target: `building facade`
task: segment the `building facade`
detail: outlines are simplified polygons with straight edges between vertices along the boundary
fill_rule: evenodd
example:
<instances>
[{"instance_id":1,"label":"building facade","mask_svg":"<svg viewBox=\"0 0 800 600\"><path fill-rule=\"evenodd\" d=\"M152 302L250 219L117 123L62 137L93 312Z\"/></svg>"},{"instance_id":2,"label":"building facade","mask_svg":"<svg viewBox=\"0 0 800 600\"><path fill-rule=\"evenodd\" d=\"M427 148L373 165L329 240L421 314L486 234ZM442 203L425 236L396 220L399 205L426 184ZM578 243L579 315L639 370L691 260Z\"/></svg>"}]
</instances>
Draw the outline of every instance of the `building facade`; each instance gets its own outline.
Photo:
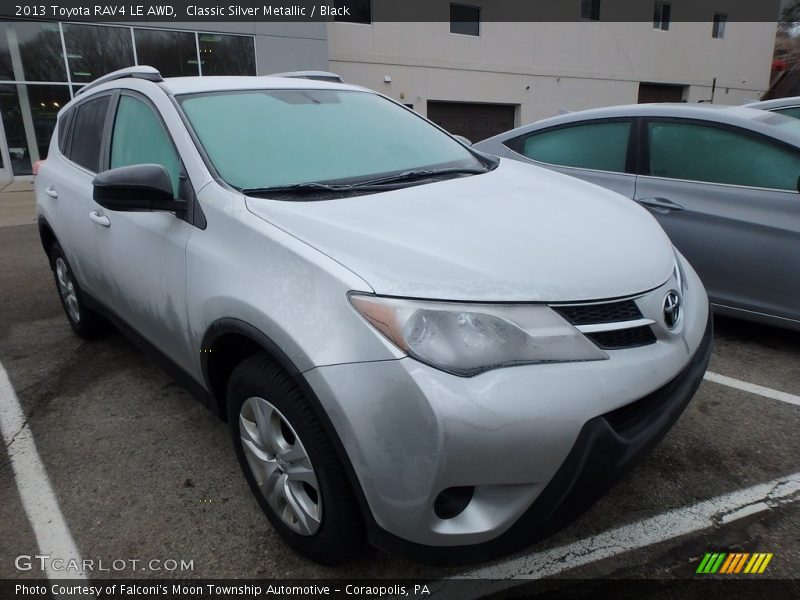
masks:
<instances>
[{"instance_id":1,"label":"building facade","mask_svg":"<svg viewBox=\"0 0 800 600\"><path fill-rule=\"evenodd\" d=\"M377 90L417 110L452 132L476 141L511 128L566 111L648 101L710 102L733 105L757 99L768 88L777 22L728 22L725 13L710 14L707 22L670 22L669 2L653 2L654 22L604 22L601 0L575 2L575 9L585 17L571 22L545 23L482 22L480 8L451 4L451 22L407 23L371 22L368 0L364 12L349 22L339 21L328 24L330 68L349 82Z\"/></svg>"},{"instance_id":2,"label":"building facade","mask_svg":"<svg viewBox=\"0 0 800 600\"><path fill-rule=\"evenodd\" d=\"M138 64L155 66L165 76L212 75L260 75L287 70L327 68L327 31L324 23L275 23L253 22L198 23L142 24L87 24L33 21L0 22L0 183L31 175L33 162L45 157L58 110L83 85L110 71Z\"/></svg>"}]
</instances>

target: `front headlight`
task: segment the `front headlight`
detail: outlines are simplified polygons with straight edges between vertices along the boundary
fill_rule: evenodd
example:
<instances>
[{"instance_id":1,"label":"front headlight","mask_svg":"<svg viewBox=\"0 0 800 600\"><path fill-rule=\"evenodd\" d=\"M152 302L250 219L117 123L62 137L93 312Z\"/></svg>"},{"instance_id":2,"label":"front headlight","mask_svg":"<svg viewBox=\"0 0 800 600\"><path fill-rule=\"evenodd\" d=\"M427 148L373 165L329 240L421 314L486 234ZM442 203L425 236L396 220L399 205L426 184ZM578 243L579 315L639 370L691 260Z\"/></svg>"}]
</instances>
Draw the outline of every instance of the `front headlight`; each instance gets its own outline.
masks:
<instances>
[{"instance_id":1,"label":"front headlight","mask_svg":"<svg viewBox=\"0 0 800 600\"><path fill-rule=\"evenodd\" d=\"M465 304L449 302L411 300L356 294L350 294L350 302L361 315L392 343L412 357L433 367L461 376L470 376L496 368L514 365L549 362L567 362L608 359L606 354L550 308L544 305Z\"/></svg>"}]
</instances>

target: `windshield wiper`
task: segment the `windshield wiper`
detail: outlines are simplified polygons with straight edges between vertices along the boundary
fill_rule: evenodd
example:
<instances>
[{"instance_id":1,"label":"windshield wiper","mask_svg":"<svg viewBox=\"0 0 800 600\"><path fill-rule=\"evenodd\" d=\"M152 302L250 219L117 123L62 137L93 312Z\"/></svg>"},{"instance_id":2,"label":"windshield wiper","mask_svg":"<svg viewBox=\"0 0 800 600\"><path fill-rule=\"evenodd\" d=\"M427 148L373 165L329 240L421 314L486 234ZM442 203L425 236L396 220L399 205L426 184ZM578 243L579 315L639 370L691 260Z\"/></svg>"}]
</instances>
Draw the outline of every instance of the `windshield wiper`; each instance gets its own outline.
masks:
<instances>
[{"instance_id":1,"label":"windshield wiper","mask_svg":"<svg viewBox=\"0 0 800 600\"><path fill-rule=\"evenodd\" d=\"M460 175L458 174L472 175L483 174L489 170L485 168L446 168L442 169L428 169L412 170L392 175L350 184L350 188L361 189L365 187L378 186L385 184L405 182L445 175Z\"/></svg>"},{"instance_id":2,"label":"windshield wiper","mask_svg":"<svg viewBox=\"0 0 800 600\"><path fill-rule=\"evenodd\" d=\"M240 189L241 193L247 195L273 193L298 193L321 192L339 192L348 191L349 185L328 184L313 182L301 183L278 186L258 188L244 188Z\"/></svg>"},{"instance_id":3,"label":"windshield wiper","mask_svg":"<svg viewBox=\"0 0 800 600\"><path fill-rule=\"evenodd\" d=\"M258 188L244 188L239 191L246 195L278 193L303 194L321 192L345 193L351 191L366 191L372 189L379 189L393 184L426 179L439 176L454 175L473 175L482 174L490 170L485 168L448 168L446 169L428 169L412 170L383 177L346 184L339 184L316 182L301 183L278 186Z\"/></svg>"}]
</instances>

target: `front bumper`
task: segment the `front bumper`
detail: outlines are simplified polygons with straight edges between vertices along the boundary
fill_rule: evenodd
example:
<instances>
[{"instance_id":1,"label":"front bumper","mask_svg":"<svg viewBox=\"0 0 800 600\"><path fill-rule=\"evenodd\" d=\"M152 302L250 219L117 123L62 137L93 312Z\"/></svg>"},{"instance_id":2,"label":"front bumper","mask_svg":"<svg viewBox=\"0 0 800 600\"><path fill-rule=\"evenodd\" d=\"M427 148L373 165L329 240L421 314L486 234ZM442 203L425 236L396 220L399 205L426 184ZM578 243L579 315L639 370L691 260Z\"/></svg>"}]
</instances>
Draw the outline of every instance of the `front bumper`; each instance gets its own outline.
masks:
<instances>
[{"instance_id":1,"label":"front bumper","mask_svg":"<svg viewBox=\"0 0 800 600\"><path fill-rule=\"evenodd\" d=\"M684 318L678 329L659 331L657 344L614 352L608 361L521 366L490 371L471 378L456 377L409 359L335 365L311 369L304 376L343 445L344 459L352 466L373 545L429 563L451 563L483 560L519 548L553 531L593 502L633 461L663 436L691 398L705 371L711 347L711 329L707 298L696 275L690 271L689 292L684 294ZM467 486L474 488L472 500L460 514L447 520L434 513L435 500L444 489ZM640 306L660 300L671 283L639 300Z\"/></svg>"},{"instance_id":2,"label":"front bumper","mask_svg":"<svg viewBox=\"0 0 800 600\"><path fill-rule=\"evenodd\" d=\"M708 323L701 345L686 368L667 384L636 402L590 420L582 428L569 454L551 481L511 529L489 542L455 548L443 548L410 543L383 530L374 532L371 542L387 551L429 564L452 565L484 561L519 550L558 531L583 513L603 495L664 437L689 403L701 383L711 355L713 334L713 321L709 313Z\"/></svg>"}]
</instances>

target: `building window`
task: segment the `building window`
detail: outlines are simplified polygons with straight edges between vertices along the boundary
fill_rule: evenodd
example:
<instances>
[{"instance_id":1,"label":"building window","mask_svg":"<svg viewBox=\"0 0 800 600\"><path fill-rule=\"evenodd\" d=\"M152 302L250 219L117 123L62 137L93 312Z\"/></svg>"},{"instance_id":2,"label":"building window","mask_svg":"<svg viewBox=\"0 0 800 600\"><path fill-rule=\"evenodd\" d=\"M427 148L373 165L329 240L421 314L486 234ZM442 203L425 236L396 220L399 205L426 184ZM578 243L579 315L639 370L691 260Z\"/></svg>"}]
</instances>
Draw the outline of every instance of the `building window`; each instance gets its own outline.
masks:
<instances>
[{"instance_id":1,"label":"building window","mask_svg":"<svg viewBox=\"0 0 800 600\"><path fill-rule=\"evenodd\" d=\"M727 15L718 13L714 15L712 34L712 37L718 39L724 38L726 23L727 19Z\"/></svg>"},{"instance_id":2,"label":"building window","mask_svg":"<svg viewBox=\"0 0 800 600\"><path fill-rule=\"evenodd\" d=\"M334 20L340 22L345 22L365 24L372 24L371 0L347 0L346 2L342 0L338 0L333 3L336 8L349 8L349 16L335 16Z\"/></svg>"},{"instance_id":3,"label":"building window","mask_svg":"<svg viewBox=\"0 0 800 600\"><path fill-rule=\"evenodd\" d=\"M475 7L456 4L450 4L450 32L453 33L465 35L479 36L480 30L480 7Z\"/></svg>"},{"instance_id":4,"label":"building window","mask_svg":"<svg viewBox=\"0 0 800 600\"><path fill-rule=\"evenodd\" d=\"M20 59L18 64L12 67L14 80L21 81L63 82L67 81L58 23L46 23L18 22L8 24L7 32L13 66L14 64L14 54L18 51Z\"/></svg>"},{"instance_id":5,"label":"building window","mask_svg":"<svg viewBox=\"0 0 800 600\"><path fill-rule=\"evenodd\" d=\"M158 69L162 76L166 77L199 75L199 69L195 33L161 30L134 29L137 59L139 65L148 65Z\"/></svg>"},{"instance_id":6,"label":"building window","mask_svg":"<svg viewBox=\"0 0 800 600\"><path fill-rule=\"evenodd\" d=\"M600 21L600 0L582 0L581 5L581 18L587 20Z\"/></svg>"},{"instance_id":7,"label":"building window","mask_svg":"<svg viewBox=\"0 0 800 600\"><path fill-rule=\"evenodd\" d=\"M654 9L653 26L656 29L664 31L668 31L670 26L671 8L671 4L667 2L656 1Z\"/></svg>"},{"instance_id":8,"label":"building window","mask_svg":"<svg viewBox=\"0 0 800 600\"><path fill-rule=\"evenodd\" d=\"M198 33L198 39L202 75L256 75L254 39L249 36L226 35L206 33Z\"/></svg>"},{"instance_id":9,"label":"building window","mask_svg":"<svg viewBox=\"0 0 800 600\"><path fill-rule=\"evenodd\" d=\"M103 75L116 70L134 65L133 46L129 28L87 25L64 24L63 29L71 80L73 82L90 82Z\"/></svg>"}]
</instances>

